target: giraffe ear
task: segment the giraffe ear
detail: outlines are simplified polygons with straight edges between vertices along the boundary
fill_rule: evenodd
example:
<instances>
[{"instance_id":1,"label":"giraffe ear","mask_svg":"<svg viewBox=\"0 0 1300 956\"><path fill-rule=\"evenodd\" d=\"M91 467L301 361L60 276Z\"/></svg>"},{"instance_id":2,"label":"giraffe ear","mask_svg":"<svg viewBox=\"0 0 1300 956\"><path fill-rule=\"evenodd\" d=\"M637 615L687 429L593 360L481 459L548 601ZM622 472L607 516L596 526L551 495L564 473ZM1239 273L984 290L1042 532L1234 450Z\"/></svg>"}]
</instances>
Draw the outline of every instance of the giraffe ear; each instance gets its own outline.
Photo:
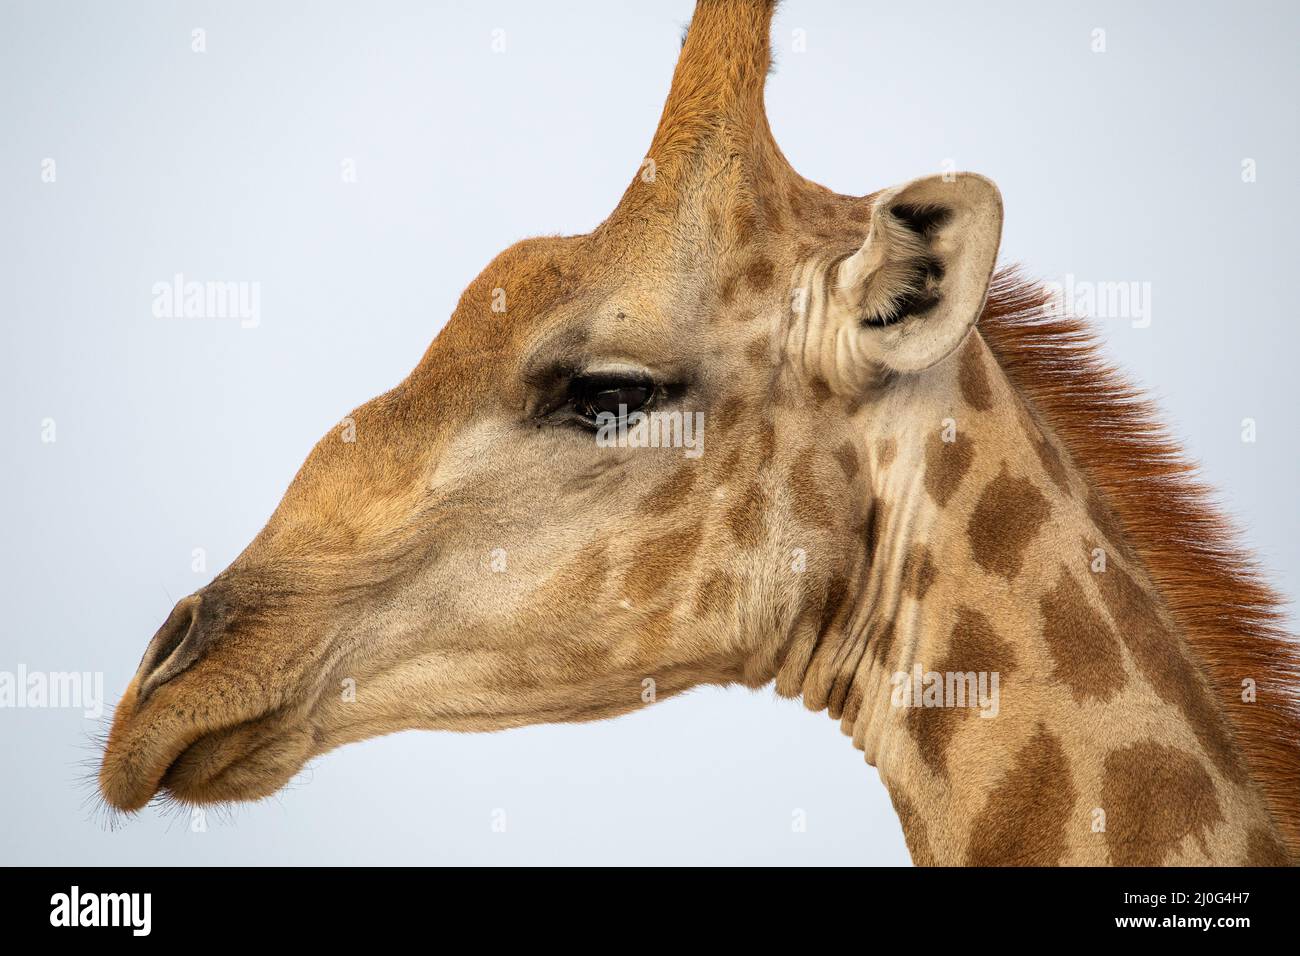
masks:
<instances>
[{"instance_id":1,"label":"giraffe ear","mask_svg":"<svg viewBox=\"0 0 1300 956\"><path fill-rule=\"evenodd\" d=\"M921 178L884 191L875 199L869 235L860 249L839 264L828 304L840 347L851 349L853 365L865 361L899 372L917 372L938 362L959 345L982 311L1000 240L1003 208L999 191L990 179L971 173Z\"/></svg>"}]
</instances>

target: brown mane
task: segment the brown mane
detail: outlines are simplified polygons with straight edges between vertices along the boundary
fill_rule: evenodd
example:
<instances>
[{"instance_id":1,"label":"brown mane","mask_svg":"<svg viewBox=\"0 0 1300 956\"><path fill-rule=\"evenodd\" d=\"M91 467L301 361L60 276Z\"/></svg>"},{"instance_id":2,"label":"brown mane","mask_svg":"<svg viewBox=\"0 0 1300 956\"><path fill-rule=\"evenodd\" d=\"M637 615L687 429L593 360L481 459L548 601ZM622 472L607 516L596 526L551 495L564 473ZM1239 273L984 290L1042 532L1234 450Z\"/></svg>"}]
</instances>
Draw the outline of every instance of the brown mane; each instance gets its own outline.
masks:
<instances>
[{"instance_id":1,"label":"brown mane","mask_svg":"<svg viewBox=\"0 0 1300 956\"><path fill-rule=\"evenodd\" d=\"M1300 859L1300 716L1295 693L1300 684L1300 649L1285 629L1280 597L1263 581L1254 558L1239 546L1236 533L1214 503L1211 490L1196 477L1196 469L1158 420L1152 402L1104 359L1094 325L1086 318L1050 314L1048 289L1023 280L1015 269L1002 269L995 277L978 327L1012 384L1055 432L1093 488L1104 497L1159 590L1223 706L1248 767L1261 788L1293 859ZM1256 703L1241 701L1242 680L1253 677L1257 686Z\"/></svg>"}]
</instances>

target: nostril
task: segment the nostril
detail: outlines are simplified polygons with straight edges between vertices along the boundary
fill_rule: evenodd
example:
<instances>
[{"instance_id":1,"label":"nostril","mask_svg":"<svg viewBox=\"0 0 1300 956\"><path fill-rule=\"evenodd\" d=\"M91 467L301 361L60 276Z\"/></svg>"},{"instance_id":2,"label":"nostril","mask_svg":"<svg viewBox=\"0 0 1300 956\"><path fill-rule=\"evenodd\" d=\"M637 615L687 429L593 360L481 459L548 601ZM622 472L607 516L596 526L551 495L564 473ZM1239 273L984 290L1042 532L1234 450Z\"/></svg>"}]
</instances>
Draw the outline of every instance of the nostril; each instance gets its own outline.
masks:
<instances>
[{"instance_id":1,"label":"nostril","mask_svg":"<svg viewBox=\"0 0 1300 956\"><path fill-rule=\"evenodd\" d=\"M180 601L151 641L143 657L137 673L139 684L136 700L141 704L158 687L180 674L198 659L206 642L199 621L200 596L192 595Z\"/></svg>"},{"instance_id":2,"label":"nostril","mask_svg":"<svg viewBox=\"0 0 1300 956\"><path fill-rule=\"evenodd\" d=\"M197 618L196 608L190 603L191 599L187 598L177 605L151 641L140 667L147 674L152 672L170 656L182 642Z\"/></svg>"}]
</instances>

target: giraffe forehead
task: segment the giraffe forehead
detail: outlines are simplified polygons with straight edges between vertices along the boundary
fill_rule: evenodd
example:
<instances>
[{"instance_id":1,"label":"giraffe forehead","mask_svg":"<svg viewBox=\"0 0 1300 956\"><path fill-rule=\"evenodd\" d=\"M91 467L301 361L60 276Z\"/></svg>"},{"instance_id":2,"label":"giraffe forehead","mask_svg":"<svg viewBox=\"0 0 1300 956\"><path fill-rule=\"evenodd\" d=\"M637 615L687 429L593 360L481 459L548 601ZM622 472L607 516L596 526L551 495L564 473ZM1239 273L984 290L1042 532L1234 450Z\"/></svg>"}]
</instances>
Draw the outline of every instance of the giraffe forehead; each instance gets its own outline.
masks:
<instances>
[{"instance_id":1,"label":"giraffe forehead","mask_svg":"<svg viewBox=\"0 0 1300 956\"><path fill-rule=\"evenodd\" d=\"M780 217L747 229L740 237L715 231L704 247L675 231L669 218L652 219L631 239L624 232L600 228L589 234L526 239L504 250L469 284L444 330L426 354L422 363L437 367L449 352L479 356L485 366L513 356L525 361L532 346L568 331L576 333L594 350L663 356L697 354L711 343L726 347L757 365L765 365L767 336L758 327L761 319L777 317L788 296L797 261L856 248L865 235L863 200L831 195L808 207L816 212L812 235L786 230L792 220Z\"/></svg>"}]
</instances>

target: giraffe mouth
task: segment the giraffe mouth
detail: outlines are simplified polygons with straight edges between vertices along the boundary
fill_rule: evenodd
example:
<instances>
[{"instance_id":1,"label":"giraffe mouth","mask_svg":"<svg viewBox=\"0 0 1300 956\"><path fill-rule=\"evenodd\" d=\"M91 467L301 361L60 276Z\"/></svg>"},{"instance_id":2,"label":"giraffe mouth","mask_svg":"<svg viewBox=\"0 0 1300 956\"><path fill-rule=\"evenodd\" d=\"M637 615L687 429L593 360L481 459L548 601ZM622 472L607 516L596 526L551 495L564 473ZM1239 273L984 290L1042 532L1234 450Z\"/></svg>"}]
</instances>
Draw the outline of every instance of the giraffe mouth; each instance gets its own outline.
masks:
<instances>
[{"instance_id":1,"label":"giraffe mouth","mask_svg":"<svg viewBox=\"0 0 1300 956\"><path fill-rule=\"evenodd\" d=\"M269 708L249 716L237 715L214 726L187 726L178 718L186 712L174 701L153 701L136 711L134 686L122 700L106 745L99 774L100 791L114 809L133 813L159 796L192 805L254 800L273 794L289 782L315 750L315 737L300 709Z\"/></svg>"},{"instance_id":2,"label":"giraffe mouth","mask_svg":"<svg viewBox=\"0 0 1300 956\"><path fill-rule=\"evenodd\" d=\"M311 753L314 737L309 729L285 725L282 712L273 712L264 717L205 734L184 748L167 767L159 781L157 791L190 805L253 800L271 795L283 787L302 766Z\"/></svg>"}]
</instances>

